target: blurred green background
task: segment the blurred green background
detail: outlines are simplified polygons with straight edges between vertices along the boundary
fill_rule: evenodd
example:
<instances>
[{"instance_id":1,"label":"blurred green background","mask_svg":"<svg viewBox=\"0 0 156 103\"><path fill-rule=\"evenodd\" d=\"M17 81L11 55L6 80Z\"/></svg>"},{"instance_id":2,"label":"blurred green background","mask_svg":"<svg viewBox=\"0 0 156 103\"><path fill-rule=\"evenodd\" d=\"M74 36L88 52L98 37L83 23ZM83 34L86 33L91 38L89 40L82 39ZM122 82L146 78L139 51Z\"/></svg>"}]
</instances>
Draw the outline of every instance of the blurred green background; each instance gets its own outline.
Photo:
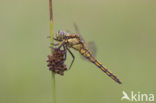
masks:
<instances>
[{"instance_id":1,"label":"blurred green background","mask_svg":"<svg viewBox=\"0 0 156 103\"><path fill-rule=\"evenodd\" d=\"M72 50L76 57L76 61L70 71L66 72L64 76L57 75L56 78L57 103L121 103L122 91L124 90L129 94L131 91L145 93L156 93L156 15L156 0L80 0L54 0L53 8L54 12L54 24L55 32L60 29L74 31L73 22L77 23L82 34L86 41L95 41L98 50L97 55L97 59L106 66L122 80L123 84L121 85L117 84L91 63L83 60L80 58L79 53ZM0 103L52 103L51 92L51 74L46 66L47 55L50 54L49 43L48 35L49 37L49 0L1 0L0 3ZM71 63L71 56L68 56L67 64ZM127 103L126 99L123 103Z\"/></svg>"}]
</instances>

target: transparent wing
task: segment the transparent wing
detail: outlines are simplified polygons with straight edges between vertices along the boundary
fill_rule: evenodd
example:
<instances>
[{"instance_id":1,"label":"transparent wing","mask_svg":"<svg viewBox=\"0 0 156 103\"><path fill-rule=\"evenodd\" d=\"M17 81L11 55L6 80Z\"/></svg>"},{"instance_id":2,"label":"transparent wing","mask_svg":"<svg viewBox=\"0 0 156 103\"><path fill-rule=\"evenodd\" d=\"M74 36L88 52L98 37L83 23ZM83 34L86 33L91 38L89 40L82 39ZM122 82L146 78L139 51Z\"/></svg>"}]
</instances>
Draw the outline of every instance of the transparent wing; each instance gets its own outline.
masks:
<instances>
[{"instance_id":1,"label":"transparent wing","mask_svg":"<svg viewBox=\"0 0 156 103\"><path fill-rule=\"evenodd\" d=\"M96 45L94 41L86 42L85 41L82 36L76 23L74 23L74 27L76 32L80 37L80 38L84 43L86 47L87 47L94 57L96 57L97 50ZM82 56L81 57L82 59L86 59Z\"/></svg>"},{"instance_id":2,"label":"transparent wing","mask_svg":"<svg viewBox=\"0 0 156 103\"><path fill-rule=\"evenodd\" d=\"M77 35L79 35L81 40L85 43L85 40L84 40L82 35L81 34L79 29L76 23L73 23L75 30Z\"/></svg>"},{"instance_id":3,"label":"transparent wing","mask_svg":"<svg viewBox=\"0 0 156 103\"><path fill-rule=\"evenodd\" d=\"M87 46L90 51L94 57L96 57L97 49L96 45L94 41L90 41L86 43Z\"/></svg>"}]
</instances>

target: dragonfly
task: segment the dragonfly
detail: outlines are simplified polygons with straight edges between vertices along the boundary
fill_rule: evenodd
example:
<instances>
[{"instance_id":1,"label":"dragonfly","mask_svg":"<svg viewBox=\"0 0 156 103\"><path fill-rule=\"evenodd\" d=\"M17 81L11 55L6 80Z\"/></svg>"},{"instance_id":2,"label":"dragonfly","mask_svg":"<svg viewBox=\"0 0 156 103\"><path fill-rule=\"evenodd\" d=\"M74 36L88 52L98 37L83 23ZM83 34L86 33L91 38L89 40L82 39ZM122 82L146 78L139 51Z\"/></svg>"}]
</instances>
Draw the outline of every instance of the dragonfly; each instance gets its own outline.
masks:
<instances>
[{"instance_id":1,"label":"dragonfly","mask_svg":"<svg viewBox=\"0 0 156 103\"><path fill-rule=\"evenodd\" d=\"M81 34L75 33L69 33L62 30L59 30L56 34L54 40L58 42L59 43L54 43L56 44L52 43L53 47L54 45L53 49L60 49L62 46L63 48L66 52L68 51L71 55L73 59L68 69L70 69L75 59L75 57L73 53L71 52L70 48L71 48L77 51L85 58L94 64L105 73L111 78L115 81L120 84L122 84L122 82L112 73L104 66L95 58L87 47L84 41L80 35ZM65 57L66 59L66 56Z\"/></svg>"},{"instance_id":2,"label":"dragonfly","mask_svg":"<svg viewBox=\"0 0 156 103\"><path fill-rule=\"evenodd\" d=\"M84 43L85 45L90 51L94 57L96 57L97 49L96 45L94 41L90 41L86 42L83 38L83 36L82 36L78 26L76 22L73 23L73 24L76 34L80 36L81 40L84 40L82 41L86 43ZM80 55L81 59L83 60L87 60L84 56ZM70 33L69 29L68 31L67 29L66 32Z\"/></svg>"}]
</instances>

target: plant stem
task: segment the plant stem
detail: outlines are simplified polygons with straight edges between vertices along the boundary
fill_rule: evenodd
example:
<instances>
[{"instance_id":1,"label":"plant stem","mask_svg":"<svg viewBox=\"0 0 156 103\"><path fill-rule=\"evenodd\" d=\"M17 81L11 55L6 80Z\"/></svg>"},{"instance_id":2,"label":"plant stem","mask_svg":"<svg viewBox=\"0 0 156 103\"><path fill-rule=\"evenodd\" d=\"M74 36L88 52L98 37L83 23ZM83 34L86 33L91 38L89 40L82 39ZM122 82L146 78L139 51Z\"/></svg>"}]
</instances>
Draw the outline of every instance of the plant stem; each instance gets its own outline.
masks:
<instances>
[{"instance_id":1,"label":"plant stem","mask_svg":"<svg viewBox=\"0 0 156 103\"><path fill-rule=\"evenodd\" d=\"M52 4L52 0L49 0L49 5L50 19L50 35L51 37L50 42L51 44L55 41L53 39L54 35L53 22L53 13ZM52 79L52 103L56 103L56 96L55 83L55 75L52 71L51 81ZM51 54L53 51L53 49L51 49ZM53 45L49 45L52 47L53 47Z\"/></svg>"},{"instance_id":2,"label":"plant stem","mask_svg":"<svg viewBox=\"0 0 156 103\"><path fill-rule=\"evenodd\" d=\"M53 39L54 35L53 22L53 13L52 4L52 0L49 0L49 4L50 18L50 33L51 39L51 43L55 42L54 41ZM50 50L53 51L53 49ZM53 46L52 44L51 46Z\"/></svg>"},{"instance_id":3,"label":"plant stem","mask_svg":"<svg viewBox=\"0 0 156 103\"><path fill-rule=\"evenodd\" d=\"M56 103L56 96L55 83L55 75L52 71L51 81L52 79L52 103Z\"/></svg>"}]
</instances>

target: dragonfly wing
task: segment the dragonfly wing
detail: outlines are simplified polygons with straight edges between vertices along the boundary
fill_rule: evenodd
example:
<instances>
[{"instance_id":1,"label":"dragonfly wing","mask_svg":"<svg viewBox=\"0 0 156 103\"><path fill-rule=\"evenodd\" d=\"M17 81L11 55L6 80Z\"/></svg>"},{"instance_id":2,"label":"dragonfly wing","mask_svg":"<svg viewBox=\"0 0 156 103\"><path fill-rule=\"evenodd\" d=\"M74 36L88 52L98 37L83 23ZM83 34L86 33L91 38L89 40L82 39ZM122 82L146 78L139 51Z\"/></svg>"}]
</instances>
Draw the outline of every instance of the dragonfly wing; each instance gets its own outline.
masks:
<instances>
[{"instance_id":1,"label":"dragonfly wing","mask_svg":"<svg viewBox=\"0 0 156 103\"><path fill-rule=\"evenodd\" d=\"M73 23L75 30L76 34L80 36L78 37L80 37L81 41L85 42L82 36L78 27L76 23Z\"/></svg>"},{"instance_id":2,"label":"dragonfly wing","mask_svg":"<svg viewBox=\"0 0 156 103\"><path fill-rule=\"evenodd\" d=\"M97 50L95 42L91 41L86 43L85 44L85 45L87 48L91 53L93 57L96 57ZM80 54L81 59L86 60L86 58L81 55Z\"/></svg>"},{"instance_id":3,"label":"dragonfly wing","mask_svg":"<svg viewBox=\"0 0 156 103\"><path fill-rule=\"evenodd\" d=\"M76 23L72 24L74 25L75 30L77 34L77 36L78 34L81 40L81 42L82 40L85 45L87 49L88 48L94 57L96 57L96 54L97 50L95 42L91 41L89 42L85 42L85 40L84 40L82 35L81 34L79 29ZM86 59L82 56L81 57L82 59Z\"/></svg>"},{"instance_id":4,"label":"dragonfly wing","mask_svg":"<svg viewBox=\"0 0 156 103\"><path fill-rule=\"evenodd\" d=\"M87 46L90 51L94 57L96 57L97 49L96 45L94 41L89 41L91 42L87 42Z\"/></svg>"},{"instance_id":5,"label":"dragonfly wing","mask_svg":"<svg viewBox=\"0 0 156 103\"><path fill-rule=\"evenodd\" d=\"M73 25L75 30L77 34L81 34L80 33L79 29L76 23L74 21Z\"/></svg>"}]
</instances>

